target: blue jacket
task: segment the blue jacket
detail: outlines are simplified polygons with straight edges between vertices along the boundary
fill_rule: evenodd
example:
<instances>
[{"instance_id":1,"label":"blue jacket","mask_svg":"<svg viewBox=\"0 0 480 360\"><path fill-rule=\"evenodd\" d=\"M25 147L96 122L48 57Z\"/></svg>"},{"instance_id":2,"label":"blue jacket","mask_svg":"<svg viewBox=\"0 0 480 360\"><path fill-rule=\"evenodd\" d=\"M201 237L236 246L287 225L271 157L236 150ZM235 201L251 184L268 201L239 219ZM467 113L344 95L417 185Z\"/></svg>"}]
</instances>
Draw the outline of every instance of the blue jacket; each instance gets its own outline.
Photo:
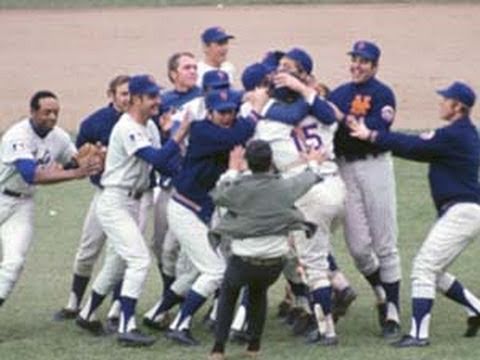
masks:
<instances>
[{"instance_id":1,"label":"blue jacket","mask_svg":"<svg viewBox=\"0 0 480 360\"><path fill-rule=\"evenodd\" d=\"M243 144L253 135L256 124L254 118L238 118L231 128L223 128L206 119L200 121L196 121L191 124L189 139L189 143L182 168L179 173L173 180L173 184L177 192L196 204L200 209L189 208L199 216L201 220L208 224L210 222L214 207L213 201L209 193L214 187L221 174L227 169L228 165L229 153L235 145Z\"/></svg>"},{"instance_id":2,"label":"blue jacket","mask_svg":"<svg viewBox=\"0 0 480 360\"><path fill-rule=\"evenodd\" d=\"M98 110L90 115L81 122L79 131L77 136L76 143L77 148L79 148L86 143L90 143L95 144L99 141L103 146L108 146L109 138L113 128L122 114L122 112L117 111L111 103L108 105ZM91 183L97 186L100 186L101 173L90 177Z\"/></svg>"},{"instance_id":3,"label":"blue jacket","mask_svg":"<svg viewBox=\"0 0 480 360\"><path fill-rule=\"evenodd\" d=\"M464 117L427 135L418 136L384 131L379 131L375 144L385 150L391 150L397 156L417 161L430 163L428 176L432 196L439 216L450 205L457 202L471 202L480 203L480 186L478 182L478 173L480 162L480 142L478 132L468 117Z\"/></svg>"},{"instance_id":4,"label":"blue jacket","mask_svg":"<svg viewBox=\"0 0 480 360\"><path fill-rule=\"evenodd\" d=\"M393 121L396 106L394 93L389 87L373 77L364 83L358 84L351 82L342 85L331 92L329 99L346 115L353 115L357 118L364 118L366 124L370 129L388 131ZM350 130L344 123L340 123L335 136L335 152L338 157L343 156L348 161L364 158L370 154L377 154L383 151L373 144L361 141L350 136Z\"/></svg>"}]
</instances>

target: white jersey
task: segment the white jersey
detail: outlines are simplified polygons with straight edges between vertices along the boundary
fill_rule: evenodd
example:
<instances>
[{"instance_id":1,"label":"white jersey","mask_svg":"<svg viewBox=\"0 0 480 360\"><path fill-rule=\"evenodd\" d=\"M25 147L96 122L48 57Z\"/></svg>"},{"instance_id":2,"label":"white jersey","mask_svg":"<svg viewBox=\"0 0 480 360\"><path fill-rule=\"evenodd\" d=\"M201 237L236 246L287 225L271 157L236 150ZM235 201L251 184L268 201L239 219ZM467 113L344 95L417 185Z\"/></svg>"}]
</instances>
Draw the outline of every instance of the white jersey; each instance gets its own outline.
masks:
<instances>
[{"instance_id":1,"label":"white jersey","mask_svg":"<svg viewBox=\"0 0 480 360\"><path fill-rule=\"evenodd\" d=\"M315 117L308 115L295 127L275 121L266 119L260 120L257 125L254 137L269 142L272 148L274 164L280 172L286 172L296 168L303 163L299 153L306 151L311 148L317 149L322 148L327 152L327 160L322 163L320 167L320 172L325 174L337 172L337 167L334 161L334 134L337 128L337 124L326 125L320 122Z\"/></svg>"},{"instance_id":2,"label":"white jersey","mask_svg":"<svg viewBox=\"0 0 480 360\"><path fill-rule=\"evenodd\" d=\"M172 116L173 121L181 122L186 114L188 113L192 121L205 119L207 112L206 110L205 97L199 96L187 102L181 106L177 108Z\"/></svg>"},{"instance_id":3,"label":"white jersey","mask_svg":"<svg viewBox=\"0 0 480 360\"><path fill-rule=\"evenodd\" d=\"M228 74L230 84L233 84L235 79L235 75L236 71L234 65L231 63L226 61L221 64L220 68L217 68L207 64L202 60L197 63L197 70L198 76L197 85L202 88L203 88L203 75L207 72L213 70L221 70Z\"/></svg>"},{"instance_id":4,"label":"white jersey","mask_svg":"<svg viewBox=\"0 0 480 360\"><path fill-rule=\"evenodd\" d=\"M10 127L3 136L0 147L0 190L6 189L23 194L28 195L34 194L35 186L25 182L20 174L16 169L14 164L17 160L24 159L34 160L40 166L47 166L57 162L63 165L69 162L76 152L76 148L67 132L56 126L43 138L37 135L33 129L29 117Z\"/></svg>"},{"instance_id":5,"label":"white jersey","mask_svg":"<svg viewBox=\"0 0 480 360\"><path fill-rule=\"evenodd\" d=\"M149 119L145 125L136 122L128 113L124 113L114 127L110 136L105 163L105 169L101 179L102 186L107 187L118 187L138 191L146 191L150 186L150 174L153 166L133 154L138 150L149 146L160 148L160 138L158 129L152 120Z\"/></svg>"}]
</instances>

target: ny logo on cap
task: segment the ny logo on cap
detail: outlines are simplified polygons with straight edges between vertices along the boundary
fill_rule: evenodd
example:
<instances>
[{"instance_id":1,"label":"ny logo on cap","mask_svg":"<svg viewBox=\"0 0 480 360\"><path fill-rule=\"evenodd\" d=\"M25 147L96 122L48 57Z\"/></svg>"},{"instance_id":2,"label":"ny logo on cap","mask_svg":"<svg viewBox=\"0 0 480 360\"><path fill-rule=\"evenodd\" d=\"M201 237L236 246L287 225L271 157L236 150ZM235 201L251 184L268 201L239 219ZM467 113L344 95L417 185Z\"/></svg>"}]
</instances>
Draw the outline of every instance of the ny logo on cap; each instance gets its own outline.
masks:
<instances>
[{"instance_id":1,"label":"ny logo on cap","mask_svg":"<svg viewBox=\"0 0 480 360\"><path fill-rule=\"evenodd\" d=\"M221 91L219 95L222 100L225 101L228 99L228 92L226 91Z\"/></svg>"},{"instance_id":2,"label":"ny logo on cap","mask_svg":"<svg viewBox=\"0 0 480 360\"><path fill-rule=\"evenodd\" d=\"M358 50L361 50L365 48L365 43L363 41L359 41L361 42L358 42L356 47L357 47Z\"/></svg>"}]
</instances>

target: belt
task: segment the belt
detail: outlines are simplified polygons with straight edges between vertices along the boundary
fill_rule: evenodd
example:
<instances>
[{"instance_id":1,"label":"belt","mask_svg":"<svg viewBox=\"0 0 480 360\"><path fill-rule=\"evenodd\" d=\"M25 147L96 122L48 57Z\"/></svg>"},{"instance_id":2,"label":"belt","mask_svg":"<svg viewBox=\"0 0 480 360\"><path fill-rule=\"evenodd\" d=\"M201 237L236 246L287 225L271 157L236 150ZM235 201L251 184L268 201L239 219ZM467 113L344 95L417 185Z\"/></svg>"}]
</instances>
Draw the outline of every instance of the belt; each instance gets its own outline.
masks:
<instances>
[{"instance_id":1,"label":"belt","mask_svg":"<svg viewBox=\"0 0 480 360\"><path fill-rule=\"evenodd\" d=\"M26 198L32 196L30 195L29 195L17 192L7 189L3 189L2 192L3 194L11 197L20 198Z\"/></svg>"},{"instance_id":2,"label":"belt","mask_svg":"<svg viewBox=\"0 0 480 360\"><path fill-rule=\"evenodd\" d=\"M133 198L135 200L140 200L144 193L143 191L135 190L129 190L127 196Z\"/></svg>"},{"instance_id":3,"label":"belt","mask_svg":"<svg viewBox=\"0 0 480 360\"><path fill-rule=\"evenodd\" d=\"M193 211L199 213L202 209L202 207L198 204L185 196L181 194L176 191L174 191L173 195L172 193L172 198L179 203L183 205Z\"/></svg>"},{"instance_id":4,"label":"belt","mask_svg":"<svg viewBox=\"0 0 480 360\"><path fill-rule=\"evenodd\" d=\"M285 259L285 257L281 256L282 257L268 258L261 258L245 256L236 256L239 258L243 261L254 266L269 266L280 265L284 263Z\"/></svg>"}]
</instances>

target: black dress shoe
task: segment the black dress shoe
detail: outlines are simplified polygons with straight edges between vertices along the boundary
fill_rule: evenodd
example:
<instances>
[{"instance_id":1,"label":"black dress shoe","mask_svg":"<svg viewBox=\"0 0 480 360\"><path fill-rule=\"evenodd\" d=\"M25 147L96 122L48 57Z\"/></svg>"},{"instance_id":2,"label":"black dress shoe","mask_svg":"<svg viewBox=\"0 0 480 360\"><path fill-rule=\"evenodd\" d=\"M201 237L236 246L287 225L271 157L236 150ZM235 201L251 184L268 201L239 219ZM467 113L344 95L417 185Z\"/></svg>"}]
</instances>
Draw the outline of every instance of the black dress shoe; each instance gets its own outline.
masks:
<instances>
[{"instance_id":1,"label":"black dress shoe","mask_svg":"<svg viewBox=\"0 0 480 360\"><path fill-rule=\"evenodd\" d=\"M357 296L356 292L354 291L352 287L349 286L341 291L335 293L335 295L332 299L332 316L335 322L337 322L339 318L345 316L350 306L356 298Z\"/></svg>"},{"instance_id":2,"label":"black dress shoe","mask_svg":"<svg viewBox=\"0 0 480 360\"><path fill-rule=\"evenodd\" d=\"M401 339L391 344L394 347L399 348L420 347L424 347L429 345L430 344L428 339L419 339L415 337L413 337L409 335L404 335Z\"/></svg>"},{"instance_id":3,"label":"black dress shoe","mask_svg":"<svg viewBox=\"0 0 480 360\"><path fill-rule=\"evenodd\" d=\"M464 335L466 337L475 337L478 332L478 331L480 328L480 317L478 314L477 316L469 317L467 320L467 329Z\"/></svg>"},{"instance_id":4,"label":"black dress shoe","mask_svg":"<svg viewBox=\"0 0 480 360\"><path fill-rule=\"evenodd\" d=\"M53 320L56 321L75 320L79 313L79 311L77 308L76 310L65 308L63 308L57 312L53 315Z\"/></svg>"},{"instance_id":5,"label":"black dress shoe","mask_svg":"<svg viewBox=\"0 0 480 360\"><path fill-rule=\"evenodd\" d=\"M134 329L127 332L118 333L117 340L122 346L139 347L144 347L153 345L156 340L153 336L151 336L144 334L138 329Z\"/></svg>"},{"instance_id":6,"label":"black dress shoe","mask_svg":"<svg viewBox=\"0 0 480 360\"><path fill-rule=\"evenodd\" d=\"M105 334L105 331L102 324L99 320L95 320L91 321L86 320L80 316L77 316L76 321L75 319L76 325L85 330L96 336L101 336Z\"/></svg>"},{"instance_id":7,"label":"black dress shoe","mask_svg":"<svg viewBox=\"0 0 480 360\"><path fill-rule=\"evenodd\" d=\"M387 340L394 340L400 337L401 333L401 328L399 324L395 321L391 320L387 320L384 324L382 328L382 336Z\"/></svg>"},{"instance_id":8,"label":"black dress shoe","mask_svg":"<svg viewBox=\"0 0 480 360\"><path fill-rule=\"evenodd\" d=\"M166 338L176 342L182 345L189 346L196 346L200 345L199 341L198 341L192 337L190 330L186 329L187 330L173 330L169 329L165 334Z\"/></svg>"},{"instance_id":9,"label":"black dress shoe","mask_svg":"<svg viewBox=\"0 0 480 360\"><path fill-rule=\"evenodd\" d=\"M317 344L323 346L334 346L338 345L338 336L328 337L320 334L318 330L314 330L308 334L306 340L306 344Z\"/></svg>"}]
</instances>

